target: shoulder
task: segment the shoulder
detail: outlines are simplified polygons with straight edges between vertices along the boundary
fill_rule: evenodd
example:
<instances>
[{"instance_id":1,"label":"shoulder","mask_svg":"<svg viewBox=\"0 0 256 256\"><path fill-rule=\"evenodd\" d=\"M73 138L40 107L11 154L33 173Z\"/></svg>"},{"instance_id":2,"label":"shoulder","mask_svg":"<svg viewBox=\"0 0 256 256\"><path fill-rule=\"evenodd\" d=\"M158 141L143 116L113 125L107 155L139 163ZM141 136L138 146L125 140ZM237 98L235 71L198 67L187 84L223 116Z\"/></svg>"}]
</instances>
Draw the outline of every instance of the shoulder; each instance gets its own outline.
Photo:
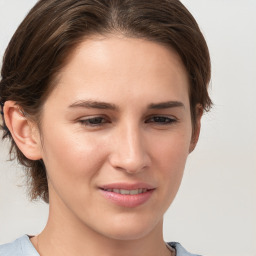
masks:
<instances>
[{"instance_id":1,"label":"shoulder","mask_svg":"<svg viewBox=\"0 0 256 256\"><path fill-rule=\"evenodd\" d=\"M175 249L176 252L176 256L201 256L197 254L192 254L187 251L186 250L182 245L176 242L168 242L167 245Z\"/></svg>"},{"instance_id":2,"label":"shoulder","mask_svg":"<svg viewBox=\"0 0 256 256\"><path fill-rule=\"evenodd\" d=\"M30 241L28 236L26 235L23 236L10 243L0 245L0 256L39 256L39 255L35 249Z\"/></svg>"}]
</instances>

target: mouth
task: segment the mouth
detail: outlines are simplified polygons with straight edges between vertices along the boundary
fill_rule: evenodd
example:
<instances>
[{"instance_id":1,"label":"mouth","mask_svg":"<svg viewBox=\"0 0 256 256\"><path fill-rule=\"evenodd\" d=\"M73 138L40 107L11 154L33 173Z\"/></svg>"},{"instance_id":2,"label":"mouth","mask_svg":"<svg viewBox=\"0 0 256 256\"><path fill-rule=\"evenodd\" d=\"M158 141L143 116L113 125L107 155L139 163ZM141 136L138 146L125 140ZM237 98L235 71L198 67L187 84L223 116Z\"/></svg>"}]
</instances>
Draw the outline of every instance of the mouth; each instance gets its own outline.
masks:
<instances>
[{"instance_id":1,"label":"mouth","mask_svg":"<svg viewBox=\"0 0 256 256\"><path fill-rule=\"evenodd\" d=\"M104 189L102 188L103 191L111 192L123 195L136 195L140 194L145 193L148 191L152 190L153 189L142 188L129 190L125 189Z\"/></svg>"},{"instance_id":2,"label":"mouth","mask_svg":"<svg viewBox=\"0 0 256 256\"><path fill-rule=\"evenodd\" d=\"M100 187L100 189L101 193L106 200L112 204L112 203L119 206L120 207L125 207L132 208L140 206L144 204L148 201L149 201L156 188L147 184L143 183L131 184L118 183L120 184L111 184Z\"/></svg>"}]
</instances>

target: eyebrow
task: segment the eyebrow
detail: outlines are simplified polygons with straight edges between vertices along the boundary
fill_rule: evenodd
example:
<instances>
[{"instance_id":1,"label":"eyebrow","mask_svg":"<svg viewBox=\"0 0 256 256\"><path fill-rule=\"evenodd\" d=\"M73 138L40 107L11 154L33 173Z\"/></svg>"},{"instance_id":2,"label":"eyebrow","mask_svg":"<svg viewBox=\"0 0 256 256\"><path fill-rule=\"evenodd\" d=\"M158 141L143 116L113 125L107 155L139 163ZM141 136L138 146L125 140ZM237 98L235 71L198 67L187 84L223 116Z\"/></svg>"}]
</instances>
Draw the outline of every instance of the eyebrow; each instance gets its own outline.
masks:
<instances>
[{"instance_id":1,"label":"eyebrow","mask_svg":"<svg viewBox=\"0 0 256 256\"><path fill-rule=\"evenodd\" d=\"M76 102L75 102L68 107L71 108L84 108L101 109L112 110L116 111L119 110L119 107L114 104L110 103L97 101L87 100L80 100ZM180 107L185 107L183 103L178 101L166 101L168 102L153 103L149 104L147 108L150 109L164 109Z\"/></svg>"},{"instance_id":2,"label":"eyebrow","mask_svg":"<svg viewBox=\"0 0 256 256\"><path fill-rule=\"evenodd\" d=\"M172 108L181 107L185 108L184 104L182 102L176 101L166 101L168 102L154 103L153 103L148 106L148 109L165 109Z\"/></svg>"},{"instance_id":3,"label":"eyebrow","mask_svg":"<svg viewBox=\"0 0 256 256\"><path fill-rule=\"evenodd\" d=\"M70 105L69 108L88 108L105 109L114 110L118 110L118 107L114 104L103 102L89 100L83 101L85 100L80 100Z\"/></svg>"}]
</instances>

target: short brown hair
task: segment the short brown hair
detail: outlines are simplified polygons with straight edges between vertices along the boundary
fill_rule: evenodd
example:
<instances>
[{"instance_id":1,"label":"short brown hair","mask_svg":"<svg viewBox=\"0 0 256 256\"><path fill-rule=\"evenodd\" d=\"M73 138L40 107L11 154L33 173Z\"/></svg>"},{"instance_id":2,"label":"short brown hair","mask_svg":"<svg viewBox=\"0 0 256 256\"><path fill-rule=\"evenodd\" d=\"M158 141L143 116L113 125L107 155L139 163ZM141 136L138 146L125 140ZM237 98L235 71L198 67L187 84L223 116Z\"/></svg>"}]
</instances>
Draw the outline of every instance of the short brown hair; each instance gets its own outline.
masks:
<instances>
[{"instance_id":1,"label":"short brown hair","mask_svg":"<svg viewBox=\"0 0 256 256\"><path fill-rule=\"evenodd\" d=\"M30 11L13 36L4 55L0 85L0 100L2 107L7 100L15 101L27 116L38 123L40 119L40 113L41 107L47 97L54 87L52 82L62 67L74 48L88 36L95 34L105 35L113 33L121 34L127 37L143 38L167 45L173 48L180 56L188 73L190 84L189 94L191 110L192 124L195 124L196 112L196 107L199 103L205 111L209 110L212 103L207 91L211 73L210 68L210 59L207 44L194 18L179 0L45 0L40 0ZM48 203L48 188L46 171L42 160L34 161L26 158L16 145L3 119L3 138L9 138L11 143L10 153L14 153L19 162L26 167L28 177L31 182L30 193L31 199L41 198Z\"/></svg>"}]
</instances>

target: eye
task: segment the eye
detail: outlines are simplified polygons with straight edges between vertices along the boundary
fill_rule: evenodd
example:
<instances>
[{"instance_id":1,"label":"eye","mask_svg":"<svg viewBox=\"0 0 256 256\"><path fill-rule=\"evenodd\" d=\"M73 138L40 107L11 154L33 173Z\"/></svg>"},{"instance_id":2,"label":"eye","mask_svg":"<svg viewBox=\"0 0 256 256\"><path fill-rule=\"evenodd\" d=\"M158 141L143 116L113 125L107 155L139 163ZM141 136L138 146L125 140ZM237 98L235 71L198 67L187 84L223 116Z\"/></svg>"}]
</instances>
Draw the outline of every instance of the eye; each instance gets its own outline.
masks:
<instances>
[{"instance_id":1,"label":"eye","mask_svg":"<svg viewBox=\"0 0 256 256\"><path fill-rule=\"evenodd\" d=\"M97 116L98 117L92 117L85 119L80 119L79 122L80 123L85 126L92 126L92 127L96 126L100 126L106 123L110 123L109 122L106 118Z\"/></svg>"},{"instance_id":2,"label":"eye","mask_svg":"<svg viewBox=\"0 0 256 256\"><path fill-rule=\"evenodd\" d=\"M177 122L177 119L164 116L153 116L146 120L146 123L152 123L162 125L166 125L171 124Z\"/></svg>"}]
</instances>

